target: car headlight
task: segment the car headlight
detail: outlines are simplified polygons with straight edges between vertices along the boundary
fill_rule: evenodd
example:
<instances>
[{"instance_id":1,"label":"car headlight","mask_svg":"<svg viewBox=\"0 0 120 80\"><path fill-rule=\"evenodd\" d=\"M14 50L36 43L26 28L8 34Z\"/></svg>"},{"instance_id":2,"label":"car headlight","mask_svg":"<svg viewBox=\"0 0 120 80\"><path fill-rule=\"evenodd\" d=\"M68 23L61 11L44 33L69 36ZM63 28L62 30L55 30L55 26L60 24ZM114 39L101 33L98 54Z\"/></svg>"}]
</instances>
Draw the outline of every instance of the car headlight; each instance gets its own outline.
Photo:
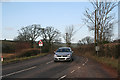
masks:
<instances>
[{"instance_id":1,"label":"car headlight","mask_svg":"<svg viewBox=\"0 0 120 80\"><path fill-rule=\"evenodd\" d=\"M70 57L72 55L68 54L67 57Z\"/></svg>"},{"instance_id":2,"label":"car headlight","mask_svg":"<svg viewBox=\"0 0 120 80\"><path fill-rule=\"evenodd\" d=\"M54 57L57 57L56 53L55 55L54 53Z\"/></svg>"}]
</instances>

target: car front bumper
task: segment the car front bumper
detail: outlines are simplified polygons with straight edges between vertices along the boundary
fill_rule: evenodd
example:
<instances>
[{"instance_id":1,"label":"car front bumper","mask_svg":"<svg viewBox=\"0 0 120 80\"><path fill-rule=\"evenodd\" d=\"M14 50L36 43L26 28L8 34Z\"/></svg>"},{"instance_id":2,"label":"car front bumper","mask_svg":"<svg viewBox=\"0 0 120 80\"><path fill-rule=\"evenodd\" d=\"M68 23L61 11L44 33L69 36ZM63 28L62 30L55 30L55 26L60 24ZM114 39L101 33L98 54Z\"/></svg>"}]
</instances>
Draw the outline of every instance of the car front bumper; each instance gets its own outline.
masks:
<instances>
[{"instance_id":1,"label":"car front bumper","mask_svg":"<svg viewBox=\"0 0 120 80\"><path fill-rule=\"evenodd\" d=\"M71 59L71 57L54 57L54 61L70 61Z\"/></svg>"}]
</instances>

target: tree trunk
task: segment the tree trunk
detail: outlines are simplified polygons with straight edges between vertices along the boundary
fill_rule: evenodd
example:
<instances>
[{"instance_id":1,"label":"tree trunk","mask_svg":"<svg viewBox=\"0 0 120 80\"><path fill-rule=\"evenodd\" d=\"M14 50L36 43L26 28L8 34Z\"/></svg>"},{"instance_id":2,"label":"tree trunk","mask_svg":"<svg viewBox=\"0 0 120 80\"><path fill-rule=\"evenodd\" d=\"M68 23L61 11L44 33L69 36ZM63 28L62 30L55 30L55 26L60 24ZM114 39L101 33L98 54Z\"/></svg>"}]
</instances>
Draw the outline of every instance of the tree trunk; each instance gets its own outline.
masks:
<instances>
[{"instance_id":1,"label":"tree trunk","mask_svg":"<svg viewBox=\"0 0 120 80\"><path fill-rule=\"evenodd\" d=\"M34 42L32 38L31 44L31 48L34 48L34 44L33 46Z\"/></svg>"},{"instance_id":2,"label":"tree trunk","mask_svg":"<svg viewBox=\"0 0 120 80\"><path fill-rule=\"evenodd\" d=\"M102 40L103 32L103 27L101 25L101 29L100 32L101 30L100 35L100 42L104 41Z\"/></svg>"},{"instance_id":3,"label":"tree trunk","mask_svg":"<svg viewBox=\"0 0 120 80\"><path fill-rule=\"evenodd\" d=\"M105 41L105 32L103 32L103 41Z\"/></svg>"}]
</instances>

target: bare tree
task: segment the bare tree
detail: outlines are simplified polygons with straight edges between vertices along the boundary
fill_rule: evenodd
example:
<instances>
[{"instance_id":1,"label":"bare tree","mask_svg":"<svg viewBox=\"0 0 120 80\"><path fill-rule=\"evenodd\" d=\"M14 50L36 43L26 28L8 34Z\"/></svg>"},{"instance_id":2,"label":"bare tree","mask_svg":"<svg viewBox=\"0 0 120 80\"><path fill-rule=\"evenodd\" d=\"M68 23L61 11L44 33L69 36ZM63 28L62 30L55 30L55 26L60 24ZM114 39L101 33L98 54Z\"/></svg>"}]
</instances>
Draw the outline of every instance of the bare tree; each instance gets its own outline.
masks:
<instances>
[{"instance_id":1,"label":"bare tree","mask_svg":"<svg viewBox=\"0 0 120 80\"><path fill-rule=\"evenodd\" d=\"M59 30L55 29L53 28L55 27L45 27L47 28L42 28L41 32L41 36L46 43L48 44L49 48L50 50L50 48L53 43L53 41L55 41L58 37L59 39L60 34Z\"/></svg>"},{"instance_id":2,"label":"bare tree","mask_svg":"<svg viewBox=\"0 0 120 80\"><path fill-rule=\"evenodd\" d=\"M111 12L117 4L116 2L106 2L106 0L102 2L101 2L97 0L94 2L95 1L91 2L91 3L93 7L93 11L89 11L91 10L87 8L85 11L84 15L85 17L83 20L86 24L90 31L93 30L91 31L95 31L95 9L96 11L96 18L97 16L96 20L96 24L97 28L96 29L97 33L95 35L97 34L97 40L101 42L102 41L108 40L109 37L110 39L113 34L109 34L109 32L112 32L114 24L115 24L115 22L114 18L115 18L114 14L111 13Z\"/></svg>"},{"instance_id":3,"label":"bare tree","mask_svg":"<svg viewBox=\"0 0 120 80\"><path fill-rule=\"evenodd\" d=\"M41 26L39 25L34 24L29 26L24 27L19 30L17 31L19 31L19 35L17 36L16 40L23 41L31 41L31 45L33 48L34 41L40 36L41 32Z\"/></svg>"},{"instance_id":4,"label":"bare tree","mask_svg":"<svg viewBox=\"0 0 120 80\"><path fill-rule=\"evenodd\" d=\"M82 45L83 44L90 44L94 42L92 37L88 36L86 36L86 37L78 41L78 44Z\"/></svg>"},{"instance_id":5,"label":"bare tree","mask_svg":"<svg viewBox=\"0 0 120 80\"><path fill-rule=\"evenodd\" d=\"M89 36L87 36L86 38L85 36L86 43L89 44L93 43L93 38Z\"/></svg>"},{"instance_id":6,"label":"bare tree","mask_svg":"<svg viewBox=\"0 0 120 80\"><path fill-rule=\"evenodd\" d=\"M83 45L82 41L80 39L77 44L79 47L79 45Z\"/></svg>"},{"instance_id":7,"label":"bare tree","mask_svg":"<svg viewBox=\"0 0 120 80\"><path fill-rule=\"evenodd\" d=\"M73 39L73 37L75 33L74 26L72 25L73 26L69 26L65 28L65 35L63 37L66 43L66 46L69 46L70 48L71 42Z\"/></svg>"},{"instance_id":8,"label":"bare tree","mask_svg":"<svg viewBox=\"0 0 120 80\"><path fill-rule=\"evenodd\" d=\"M56 43L61 43L61 41L62 41L60 37L57 38L53 41Z\"/></svg>"}]
</instances>

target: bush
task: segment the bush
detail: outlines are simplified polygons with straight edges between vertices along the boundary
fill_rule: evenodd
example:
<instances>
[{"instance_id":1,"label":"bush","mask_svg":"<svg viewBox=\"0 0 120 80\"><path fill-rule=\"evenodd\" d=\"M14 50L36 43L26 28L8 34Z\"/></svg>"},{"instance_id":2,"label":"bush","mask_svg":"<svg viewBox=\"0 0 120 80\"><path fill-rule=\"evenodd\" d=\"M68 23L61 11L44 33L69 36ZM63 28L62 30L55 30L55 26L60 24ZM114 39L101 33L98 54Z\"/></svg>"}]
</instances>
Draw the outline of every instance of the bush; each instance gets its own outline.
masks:
<instances>
[{"instance_id":1,"label":"bush","mask_svg":"<svg viewBox=\"0 0 120 80\"><path fill-rule=\"evenodd\" d=\"M106 44L99 45L100 47L100 51L98 52L98 56L101 57L113 57L117 59L119 56L118 55L119 51L118 53L119 50L118 50L120 46L120 43L110 43ZM75 49L77 52L77 54L82 54L85 55L83 54L88 53L92 55L97 55L95 51L95 47L94 44L90 44L92 45L83 45L79 46L77 49Z\"/></svg>"},{"instance_id":2,"label":"bush","mask_svg":"<svg viewBox=\"0 0 120 80\"><path fill-rule=\"evenodd\" d=\"M23 50L19 53L15 56L17 57L26 57L33 56L39 54L40 54L40 49L27 49Z\"/></svg>"},{"instance_id":3,"label":"bush","mask_svg":"<svg viewBox=\"0 0 120 80\"><path fill-rule=\"evenodd\" d=\"M15 43L13 42L3 41L2 44L2 53L14 53L15 51Z\"/></svg>"},{"instance_id":4,"label":"bush","mask_svg":"<svg viewBox=\"0 0 120 80\"><path fill-rule=\"evenodd\" d=\"M15 46L16 53L22 51L22 50L31 48L30 42L22 41L16 41L16 48Z\"/></svg>"},{"instance_id":5,"label":"bush","mask_svg":"<svg viewBox=\"0 0 120 80\"><path fill-rule=\"evenodd\" d=\"M109 41L105 41L101 42L104 44L111 43Z\"/></svg>"},{"instance_id":6,"label":"bush","mask_svg":"<svg viewBox=\"0 0 120 80\"><path fill-rule=\"evenodd\" d=\"M100 51L100 56L111 57L118 58L119 57L118 54L119 45L120 45L119 43L107 43L109 44L101 45L100 48L101 53Z\"/></svg>"},{"instance_id":7,"label":"bush","mask_svg":"<svg viewBox=\"0 0 120 80\"><path fill-rule=\"evenodd\" d=\"M77 54L83 55L87 52L91 53L89 54L95 55L95 49L94 44L88 44L90 45L86 44L88 45L81 45L77 48L73 48L73 52L74 50L76 55Z\"/></svg>"}]
</instances>

